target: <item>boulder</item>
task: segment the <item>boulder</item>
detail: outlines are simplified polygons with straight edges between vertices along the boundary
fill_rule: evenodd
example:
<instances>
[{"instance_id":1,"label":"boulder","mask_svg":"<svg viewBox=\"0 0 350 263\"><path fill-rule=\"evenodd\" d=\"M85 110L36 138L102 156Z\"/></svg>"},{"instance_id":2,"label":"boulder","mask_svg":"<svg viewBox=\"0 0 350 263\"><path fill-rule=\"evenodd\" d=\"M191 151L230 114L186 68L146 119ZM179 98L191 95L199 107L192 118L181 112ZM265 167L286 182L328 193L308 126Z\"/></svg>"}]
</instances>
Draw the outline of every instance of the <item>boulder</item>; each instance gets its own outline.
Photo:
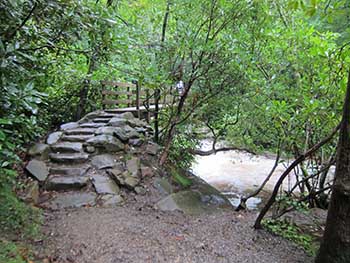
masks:
<instances>
[{"instance_id":1,"label":"boulder","mask_svg":"<svg viewBox=\"0 0 350 263\"><path fill-rule=\"evenodd\" d=\"M118 115L120 116L118 117L125 119L130 120L135 118L133 114L130 112L126 112Z\"/></svg>"},{"instance_id":2,"label":"boulder","mask_svg":"<svg viewBox=\"0 0 350 263\"><path fill-rule=\"evenodd\" d=\"M48 190L60 191L65 190L69 190L80 189L86 186L89 181L89 178L85 176L50 176L47 181L45 185L45 189Z\"/></svg>"},{"instance_id":3,"label":"boulder","mask_svg":"<svg viewBox=\"0 0 350 263\"><path fill-rule=\"evenodd\" d=\"M98 174L92 176L92 182L97 193L100 194L118 194L120 191L119 187L116 184L112 179L107 176Z\"/></svg>"},{"instance_id":4,"label":"boulder","mask_svg":"<svg viewBox=\"0 0 350 263\"><path fill-rule=\"evenodd\" d=\"M144 141L141 137L140 139L130 139L129 142L130 145L135 147L139 147L143 145Z\"/></svg>"},{"instance_id":5,"label":"boulder","mask_svg":"<svg viewBox=\"0 0 350 263\"><path fill-rule=\"evenodd\" d=\"M115 180L118 184L126 187L131 190L132 190L139 184L140 180L138 177L135 177L131 175L128 171L125 171L121 173L114 173L114 171L110 169L109 173L112 179Z\"/></svg>"},{"instance_id":6,"label":"boulder","mask_svg":"<svg viewBox=\"0 0 350 263\"><path fill-rule=\"evenodd\" d=\"M46 144L41 143L37 143L31 147L28 151L29 156L34 157L36 157L41 160L45 160L48 159L48 156L50 152L50 146Z\"/></svg>"},{"instance_id":7,"label":"boulder","mask_svg":"<svg viewBox=\"0 0 350 263\"><path fill-rule=\"evenodd\" d=\"M100 154L102 155L97 155L93 157L91 161L92 165L98 169L112 168L113 167L117 164L115 157L109 154Z\"/></svg>"},{"instance_id":8,"label":"boulder","mask_svg":"<svg viewBox=\"0 0 350 263\"><path fill-rule=\"evenodd\" d=\"M154 156L157 155L158 151L159 153L160 147L158 144L151 142L149 142L146 148L146 153L147 153Z\"/></svg>"},{"instance_id":9,"label":"boulder","mask_svg":"<svg viewBox=\"0 0 350 263\"><path fill-rule=\"evenodd\" d=\"M169 195L173 193L173 187L166 178L157 178L154 182L153 184L156 189L157 189L160 194L165 195Z\"/></svg>"},{"instance_id":10,"label":"boulder","mask_svg":"<svg viewBox=\"0 0 350 263\"><path fill-rule=\"evenodd\" d=\"M30 161L29 161L26 167L26 169L30 174L32 176L41 183L43 183L46 179L49 173L47 165L42 161L41 161L34 159Z\"/></svg>"},{"instance_id":11,"label":"boulder","mask_svg":"<svg viewBox=\"0 0 350 263\"><path fill-rule=\"evenodd\" d=\"M115 136L120 140L123 142L127 142L129 138L127 134L123 128L119 127L116 127L107 126L103 127L100 127L100 128L96 130L95 134L99 135L103 134Z\"/></svg>"},{"instance_id":12,"label":"boulder","mask_svg":"<svg viewBox=\"0 0 350 263\"><path fill-rule=\"evenodd\" d=\"M97 128L78 128L74 129L66 130L64 133L68 135L90 135L95 133L96 129Z\"/></svg>"},{"instance_id":13,"label":"boulder","mask_svg":"<svg viewBox=\"0 0 350 263\"><path fill-rule=\"evenodd\" d=\"M143 127L147 125L147 123L141 120L136 118L131 118L133 119L128 119L127 122L128 125L134 128L137 127Z\"/></svg>"},{"instance_id":14,"label":"boulder","mask_svg":"<svg viewBox=\"0 0 350 263\"><path fill-rule=\"evenodd\" d=\"M115 117L111 119L108 123L109 126L118 127L123 127L127 125L127 120L119 117Z\"/></svg>"},{"instance_id":15,"label":"boulder","mask_svg":"<svg viewBox=\"0 0 350 263\"><path fill-rule=\"evenodd\" d=\"M68 122L70 123L63 124L60 126L60 130L65 131L71 129L75 129L79 127L79 124L76 122Z\"/></svg>"},{"instance_id":16,"label":"boulder","mask_svg":"<svg viewBox=\"0 0 350 263\"><path fill-rule=\"evenodd\" d=\"M46 141L47 143L47 144L51 145L57 143L63 134L63 132L54 132L50 134L49 135Z\"/></svg>"},{"instance_id":17,"label":"boulder","mask_svg":"<svg viewBox=\"0 0 350 263\"><path fill-rule=\"evenodd\" d=\"M124 149L124 144L118 139L110 135L106 135L102 134L104 135L99 135L92 138L86 141L86 145L90 146L94 146L94 147L103 149L109 152L114 152L123 151Z\"/></svg>"}]
</instances>

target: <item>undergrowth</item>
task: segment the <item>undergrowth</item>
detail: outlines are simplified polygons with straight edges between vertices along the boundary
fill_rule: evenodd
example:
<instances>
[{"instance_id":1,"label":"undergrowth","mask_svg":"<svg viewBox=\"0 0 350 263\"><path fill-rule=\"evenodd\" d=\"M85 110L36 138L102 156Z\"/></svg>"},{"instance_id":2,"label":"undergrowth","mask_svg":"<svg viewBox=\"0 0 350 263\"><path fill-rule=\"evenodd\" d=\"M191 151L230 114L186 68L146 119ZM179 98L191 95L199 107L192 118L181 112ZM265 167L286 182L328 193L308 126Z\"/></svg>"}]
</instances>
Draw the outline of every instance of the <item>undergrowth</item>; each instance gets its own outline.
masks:
<instances>
[{"instance_id":1,"label":"undergrowth","mask_svg":"<svg viewBox=\"0 0 350 263\"><path fill-rule=\"evenodd\" d=\"M296 226L285 221L274 220L270 219L267 219L263 221L263 223L264 227L273 233L289 240L302 247L309 255L314 256L315 256L318 248L315 244L314 239L311 235L304 233Z\"/></svg>"}]
</instances>

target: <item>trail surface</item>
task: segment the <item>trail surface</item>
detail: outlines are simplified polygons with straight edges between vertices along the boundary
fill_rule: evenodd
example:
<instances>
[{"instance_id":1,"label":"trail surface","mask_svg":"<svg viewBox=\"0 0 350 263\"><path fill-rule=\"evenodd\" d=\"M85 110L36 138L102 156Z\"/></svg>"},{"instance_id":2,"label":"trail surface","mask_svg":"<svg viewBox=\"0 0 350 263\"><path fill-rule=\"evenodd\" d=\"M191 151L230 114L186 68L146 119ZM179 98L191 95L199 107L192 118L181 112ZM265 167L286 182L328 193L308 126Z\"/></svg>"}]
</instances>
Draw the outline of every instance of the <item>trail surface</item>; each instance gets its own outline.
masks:
<instances>
[{"instance_id":1,"label":"trail surface","mask_svg":"<svg viewBox=\"0 0 350 263\"><path fill-rule=\"evenodd\" d=\"M79 263L86 262L116 263L121 262L238 262L264 263L313 262L302 250L286 240L263 231L255 231L251 228L256 214L250 213L223 212L210 215L190 216L175 212L166 212L156 211L152 208L139 206L135 203L124 207L108 208L99 208L95 207L61 211L51 212L46 215L46 225L44 230L47 236L42 246L50 256L52 262L75 262Z\"/></svg>"}]
</instances>

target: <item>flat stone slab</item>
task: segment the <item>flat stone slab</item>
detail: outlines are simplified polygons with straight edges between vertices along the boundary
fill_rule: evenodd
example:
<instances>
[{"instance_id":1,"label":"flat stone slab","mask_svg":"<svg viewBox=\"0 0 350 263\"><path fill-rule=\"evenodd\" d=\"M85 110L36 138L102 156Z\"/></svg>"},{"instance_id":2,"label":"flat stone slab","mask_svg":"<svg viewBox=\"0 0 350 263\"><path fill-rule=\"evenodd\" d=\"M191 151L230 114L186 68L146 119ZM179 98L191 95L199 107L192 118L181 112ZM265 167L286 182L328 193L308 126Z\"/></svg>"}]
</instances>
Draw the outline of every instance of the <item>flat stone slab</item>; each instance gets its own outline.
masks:
<instances>
[{"instance_id":1,"label":"flat stone slab","mask_svg":"<svg viewBox=\"0 0 350 263\"><path fill-rule=\"evenodd\" d=\"M136 157L132 157L132 158L126 161L126 167L130 174L130 175L134 177L138 177L139 176L140 166L140 159Z\"/></svg>"},{"instance_id":2,"label":"flat stone slab","mask_svg":"<svg viewBox=\"0 0 350 263\"><path fill-rule=\"evenodd\" d=\"M116 160L114 156L109 154L100 154L102 155L97 155L93 157L91 161L92 165L98 169L112 168L113 167L117 164Z\"/></svg>"},{"instance_id":3,"label":"flat stone slab","mask_svg":"<svg viewBox=\"0 0 350 263\"><path fill-rule=\"evenodd\" d=\"M60 130L66 131L64 130L74 129L79 127L79 124L76 122L68 122L70 123L63 124L60 126Z\"/></svg>"},{"instance_id":4,"label":"flat stone slab","mask_svg":"<svg viewBox=\"0 0 350 263\"><path fill-rule=\"evenodd\" d=\"M84 123L80 124L80 127L83 128L98 128L106 125L104 124L106 123L98 123L86 122L88 123Z\"/></svg>"},{"instance_id":5,"label":"flat stone slab","mask_svg":"<svg viewBox=\"0 0 350 263\"><path fill-rule=\"evenodd\" d=\"M77 129L73 129L65 131L65 134L70 135L91 135L95 133L96 129L97 128L75 128Z\"/></svg>"},{"instance_id":6,"label":"flat stone slab","mask_svg":"<svg viewBox=\"0 0 350 263\"><path fill-rule=\"evenodd\" d=\"M129 139L129 137L123 128L119 127L105 126L106 127L101 127L96 130L95 134L100 135L102 134L115 136L120 140L123 142L127 142Z\"/></svg>"},{"instance_id":7,"label":"flat stone slab","mask_svg":"<svg viewBox=\"0 0 350 263\"><path fill-rule=\"evenodd\" d=\"M65 193L61 193L56 196L45 204L44 205L45 207L56 210L58 209L69 208L76 208L86 206L91 206L95 205L97 196L95 193L89 192L69 192Z\"/></svg>"},{"instance_id":8,"label":"flat stone slab","mask_svg":"<svg viewBox=\"0 0 350 263\"><path fill-rule=\"evenodd\" d=\"M93 146L97 148L101 148L107 151L108 152L114 152L123 151L124 149L124 144L118 139L110 135L108 135L102 134L104 135L99 135L89 139L89 140L86 141L86 145L88 145Z\"/></svg>"},{"instance_id":9,"label":"flat stone slab","mask_svg":"<svg viewBox=\"0 0 350 263\"><path fill-rule=\"evenodd\" d=\"M72 153L71 154L67 153L63 154L59 154L51 153L49 156L52 161L60 163L80 163L84 162L88 160L88 154Z\"/></svg>"},{"instance_id":10,"label":"flat stone slab","mask_svg":"<svg viewBox=\"0 0 350 263\"><path fill-rule=\"evenodd\" d=\"M62 138L63 141L76 142L84 142L94 137L92 136L94 135L66 135L62 136Z\"/></svg>"},{"instance_id":11,"label":"flat stone slab","mask_svg":"<svg viewBox=\"0 0 350 263\"><path fill-rule=\"evenodd\" d=\"M122 127L126 125L127 125L127 120L119 117L113 117L108 123L108 125L115 127Z\"/></svg>"},{"instance_id":12,"label":"flat stone slab","mask_svg":"<svg viewBox=\"0 0 350 263\"><path fill-rule=\"evenodd\" d=\"M124 201L123 197L121 195L117 195L108 194L101 196L100 201L102 206L105 207L111 207L119 205L123 203Z\"/></svg>"},{"instance_id":13,"label":"flat stone slab","mask_svg":"<svg viewBox=\"0 0 350 263\"><path fill-rule=\"evenodd\" d=\"M84 176L88 170L90 168L88 167L70 167L60 166L58 167L51 167L50 170L50 174L60 175L73 176Z\"/></svg>"},{"instance_id":14,"label":"flat stone slab","mask_svg":"<svg viewBox=\"0 0 350 263\"><path fill-rule=\"evenodd\" d=\"M50 176L46 182L45 187L46 190L53 190L57 191L68 190L80 189L84 187L88 184L89 180L90 179L86 176Z\"/></svg>"},{"instance_id":15,"label":"flat stone slab","mask_svg":"<svg viewBox=\"0 0 350 263\"><path fill-rule=\"evenodd\" d=\"M92 120L94 121L92 122L97 123L108 123L109 122L111 118L107 117L108 118L99 117Z\"/></svg>"},{"instance_id":16,"label":"flat stone slab","mask_svg":"<svg viewBox=\"0 0 350 263\"><path fill-rule=\"evenodd\" d=\"M28 154L32 157L36 157L42 159L40 160L44 160L48 158L48 155L50 151L50 146L46 144L41 143L37 143L31 147L28 151Z\"/></svg>"},{"instance_id":17,"label":"flat stone slab","mask_svg":"<svg viewBox=\"0 0 350 263\"><path fill-rule=\"evenodd\" d=\"M117 194L121 191L120 190L117 184L110 178L108 176L102 175L97 174L92 176L92 182L97 193L100 194Z\"/></svg>"},{"instance_id":18,"label":"flat stone slab","mask_svg":"<svg viewBox=\"0 0 350 263\"><path fill-rule=\"evenodd\" d=\"M126 112L118 115L120 116L118 117L129 120L131 119L135 119L135 116L130 112Z\"/></svg>"},{"instance_id":19,"label":"flat stone slab","mask_svg":"<svg viewBox=\"0 0 350 263\"><path fill-rule=\"evenodd\" d=\"M42 183L43 182L44 182L49 174L49 171L47 166L45 163L45 162L34 159L30 161L29 161L25 169L37 180Z\"/></svg>"},{"instance_id":20,"label":"flat stone slab","mask_svg":"<svg viewBox=\"0 0 350 263\"><path fill-rule=\"evenodd\" d=\"M151 155L157 155L157 154L160 150L160 146L158 144L149 142L146 148L146 152Z\"/></svg>"},{"instance_id":21,"label":"flat stone slab","mask_svg":"<svg viewBox=\"0 0 350 263\"><path fill-rule=\"evenodd\" d=\"M47 144L51 145L57 143L63 134L63 132L59 132L61 131L58 132L54 132L50 134L49 135L46 141L47 143Z\"/></svg>"},{"instance_id":22,"label":"flat stone slab","mask_svg":"<svg viewBox=\"0 0 350 263\"><path fill-rule=\"evenodd\" d=\"M67 153L81 152L83 150L83 146L82 143L76 142L60 142L62 143L58 143L51 146L51 149L56 152Z\"/></svg>"},{"instance_id":23,"label":"flat stone slab","mask_svg":"<svg viewBox=\"0 0 350 263\"><path fill-rule=\"evenodd\" d=\"M133 176L127 171L125 171L121 173L117 170L113 169L107 171L111 178L115 181L120 185L124 186L129 189L132 190L139 184L140 180L139 178Z\"/></svg>"}]
</instances>

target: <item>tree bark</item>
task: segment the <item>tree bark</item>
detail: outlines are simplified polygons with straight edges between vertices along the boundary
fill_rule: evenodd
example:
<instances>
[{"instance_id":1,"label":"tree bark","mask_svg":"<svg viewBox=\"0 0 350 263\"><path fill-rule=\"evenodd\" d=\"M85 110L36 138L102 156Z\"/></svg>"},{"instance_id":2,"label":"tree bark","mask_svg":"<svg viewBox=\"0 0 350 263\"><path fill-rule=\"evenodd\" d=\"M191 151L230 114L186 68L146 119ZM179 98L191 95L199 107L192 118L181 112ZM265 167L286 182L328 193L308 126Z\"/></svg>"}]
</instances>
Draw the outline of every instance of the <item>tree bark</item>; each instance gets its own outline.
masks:
<instances>
[{"instance_id":1,"label":"tree bark","mask_svg":"<svg viewBox=\"0 0 350 263\"><path fill-rule=\"evenodd\" d=\"M335 178L330 204L327 217L326 226L321 246L315 261L317 263L346 263L350 262L350 69L349 72L347 88L343 109L343 112L338 144Z\"/></svg>"}]
</instances>

